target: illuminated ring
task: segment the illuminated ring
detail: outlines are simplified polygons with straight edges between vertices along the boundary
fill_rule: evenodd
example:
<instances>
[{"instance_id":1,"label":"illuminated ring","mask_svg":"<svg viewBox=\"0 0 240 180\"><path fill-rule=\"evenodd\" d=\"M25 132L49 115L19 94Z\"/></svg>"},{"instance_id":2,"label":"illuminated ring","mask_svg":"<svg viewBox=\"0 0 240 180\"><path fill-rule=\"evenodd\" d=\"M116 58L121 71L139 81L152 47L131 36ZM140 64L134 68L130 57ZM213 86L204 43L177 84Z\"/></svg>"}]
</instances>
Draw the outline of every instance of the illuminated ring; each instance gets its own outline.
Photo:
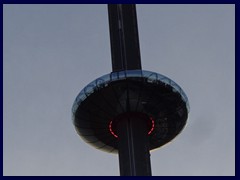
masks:
<instances>
[{"instance_id":1,"label":"illuminated ring","mask_svg":"<svg viewBox=\"0 0 240 180\"><path fill-rule=\"evenodd\" d=\"M109 126L109 130L112 135L116 138L118 138L118 136L114 131L112 127L113 121L110 121ZM150 135L153 131L155 127L155 123L153 118L151 117L150 116L151 124L151 128L148 132L148 135Z\"/></svg>"}]
</instances>

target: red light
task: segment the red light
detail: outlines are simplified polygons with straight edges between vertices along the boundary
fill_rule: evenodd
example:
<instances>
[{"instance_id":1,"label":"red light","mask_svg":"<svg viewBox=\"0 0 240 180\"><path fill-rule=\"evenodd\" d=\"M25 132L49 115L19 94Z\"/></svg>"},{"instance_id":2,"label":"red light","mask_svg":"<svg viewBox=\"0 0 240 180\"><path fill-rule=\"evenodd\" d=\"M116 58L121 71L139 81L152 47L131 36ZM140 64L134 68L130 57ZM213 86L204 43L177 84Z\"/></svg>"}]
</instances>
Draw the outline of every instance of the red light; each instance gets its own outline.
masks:
<instances>
[{"instance_id":1,"label":"red light","mask_svg":"<svg viewBox=\"0 0 240 180\"><path fill-rule=\"evenodd\" d=\"M148 135L149 135L153 132L155 125L154 121L152 117L150 117L151 122L152 126L149 132L148 131Z\"/></svg>"},{"instance_id":2,"label":"red light","mask_svg":"<svg viewBox=\"0 0 240 180\"><path fill-rule=\"evenodd\" d=\"M149 130L148 135L149 135L153 132L155 125L154 119L151 117L150 116L151 124L151 129ZM109 130L112 135L116 138L118 138L118 134L117 136L113 130L112 125L113 121L110 121L109 126Z\"/></svg>"},{"instance_id":3,"label":"red light","mask_svg":"<svg viewBox=\"0 0 240 180\"><path fill-rule=\"evenodd\" d=\"M118 138L118 137L114 132L112 129L112 120L109 125L109 130L112 135L116 138Z\"/></svg>"}]
</instances>

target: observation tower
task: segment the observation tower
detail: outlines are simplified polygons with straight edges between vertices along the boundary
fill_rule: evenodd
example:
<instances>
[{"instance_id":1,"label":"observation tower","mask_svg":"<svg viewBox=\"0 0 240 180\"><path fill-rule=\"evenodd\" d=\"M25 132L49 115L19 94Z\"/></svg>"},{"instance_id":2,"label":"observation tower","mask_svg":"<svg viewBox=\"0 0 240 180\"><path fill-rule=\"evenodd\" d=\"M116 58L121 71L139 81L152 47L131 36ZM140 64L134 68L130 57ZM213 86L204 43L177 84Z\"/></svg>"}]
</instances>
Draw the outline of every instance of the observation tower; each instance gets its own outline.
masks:
<instances>
[{"instance_id":1,"label":"observation tower","mask_svg":"<svg viewBox=\"0 0 240 180\"><path fill-rule=\"evenodd\" d=\"M172 80L163 75L150 71L142 70L141 63L136 12L136 8L134 4L109 4L108 8L110 35L112 62L112 72L96 79L83 88L76 98L72 108L72 115L73 123L77 132L85 142L93 146L97 149L111 153L119 153L120 176L151 176L150 151L160 147L174 139L182 130L186 124L189 110L188 100L186 95L179 85Z\"/></svg>"}]
</instances>

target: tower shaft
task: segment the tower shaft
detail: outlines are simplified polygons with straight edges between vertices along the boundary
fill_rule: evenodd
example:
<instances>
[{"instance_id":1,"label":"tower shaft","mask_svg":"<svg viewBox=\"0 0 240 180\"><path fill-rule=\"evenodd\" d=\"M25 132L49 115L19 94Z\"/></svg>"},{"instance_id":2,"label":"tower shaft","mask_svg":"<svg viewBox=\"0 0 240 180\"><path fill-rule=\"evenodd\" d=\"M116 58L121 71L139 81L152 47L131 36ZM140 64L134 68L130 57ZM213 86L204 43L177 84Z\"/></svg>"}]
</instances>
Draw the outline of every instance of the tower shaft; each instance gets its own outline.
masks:
<instances>
[{"instance_id":1,"label":"tower shaft","mask_svg":"<svg viewBox=\"0 0 240 180\"><path fill-rule=\"evenodd\" d=\"M120 71L141 69L141 63L138 32L136 12L136 8L134 4L108 4L109 21L110 33L111 44L112 64L112 68L113 72ZM149 149L149 141L148 139L146 119L142 119L138 117L131 116L131 117L126 116L119 121L117 126L118 136L118 148L120 168L120 176L151 176L150 156ZM129 109L129 98L126 98L126 109Z\"/></svg>"},{"instance_id":2,"label":"tower shaft","mask_svg":"<svg viewBox=\"0 0 240 180\"><path fill-rule=\"evenodd\" d=\"M145 119L143 119L136 117L127 117L125 118L120 120L118 124L119 149L118 150L119 155L120 173L121 176L151 176L151 172L150 157L148 140L147 133L147 124Z\"/></svg>"},{"instance_id":3,"label":"tower shaft","mask_svg":"<svg viewBox=\"0 0 240 180\"><path fill-rule=\"evenodd\" d=\"M112 63L112 67L113 71L132 70L141 69L141 65L140 52L139 44L138 29L137 24L136 9L135 4L109 4L108 7L109 20L110 34L111 47Z\"/></svg>"}]
</instances>

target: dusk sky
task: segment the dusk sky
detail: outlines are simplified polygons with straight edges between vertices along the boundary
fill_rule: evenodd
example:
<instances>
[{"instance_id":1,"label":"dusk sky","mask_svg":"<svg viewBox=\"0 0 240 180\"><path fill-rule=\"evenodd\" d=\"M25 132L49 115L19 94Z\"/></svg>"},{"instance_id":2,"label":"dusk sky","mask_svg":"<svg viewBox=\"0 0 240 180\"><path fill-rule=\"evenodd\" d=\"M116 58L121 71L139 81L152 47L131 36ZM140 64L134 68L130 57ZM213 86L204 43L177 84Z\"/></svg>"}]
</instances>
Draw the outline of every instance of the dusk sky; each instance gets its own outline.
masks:
<instances>
[{"instance_id":1,"label":"dusk sky","mask_svg":"<svg viewBox=\"0 0 240 180\"><path fill-rule=\"evenodd\" d=\"M60 5L48 4L44 5L34 4L3 4L3 135L3 176L98 176L119 176L119 167L118 156L97 150L83 141L77 134L72 123L71 114L72 105L77 95L89 82L111 71L111 60L110 43L107 8L106 4L84 4ZM222 176L235 175L235 5L227 4L190 4L175 5L169 4L137 5L137 13L142 65L142 69L157 72L166 76L178 83L188 96L190 107L190 111L187 125L180 135L170 143L156 150L151 151L152 176Z\"/></svg>"}]
</instances>

